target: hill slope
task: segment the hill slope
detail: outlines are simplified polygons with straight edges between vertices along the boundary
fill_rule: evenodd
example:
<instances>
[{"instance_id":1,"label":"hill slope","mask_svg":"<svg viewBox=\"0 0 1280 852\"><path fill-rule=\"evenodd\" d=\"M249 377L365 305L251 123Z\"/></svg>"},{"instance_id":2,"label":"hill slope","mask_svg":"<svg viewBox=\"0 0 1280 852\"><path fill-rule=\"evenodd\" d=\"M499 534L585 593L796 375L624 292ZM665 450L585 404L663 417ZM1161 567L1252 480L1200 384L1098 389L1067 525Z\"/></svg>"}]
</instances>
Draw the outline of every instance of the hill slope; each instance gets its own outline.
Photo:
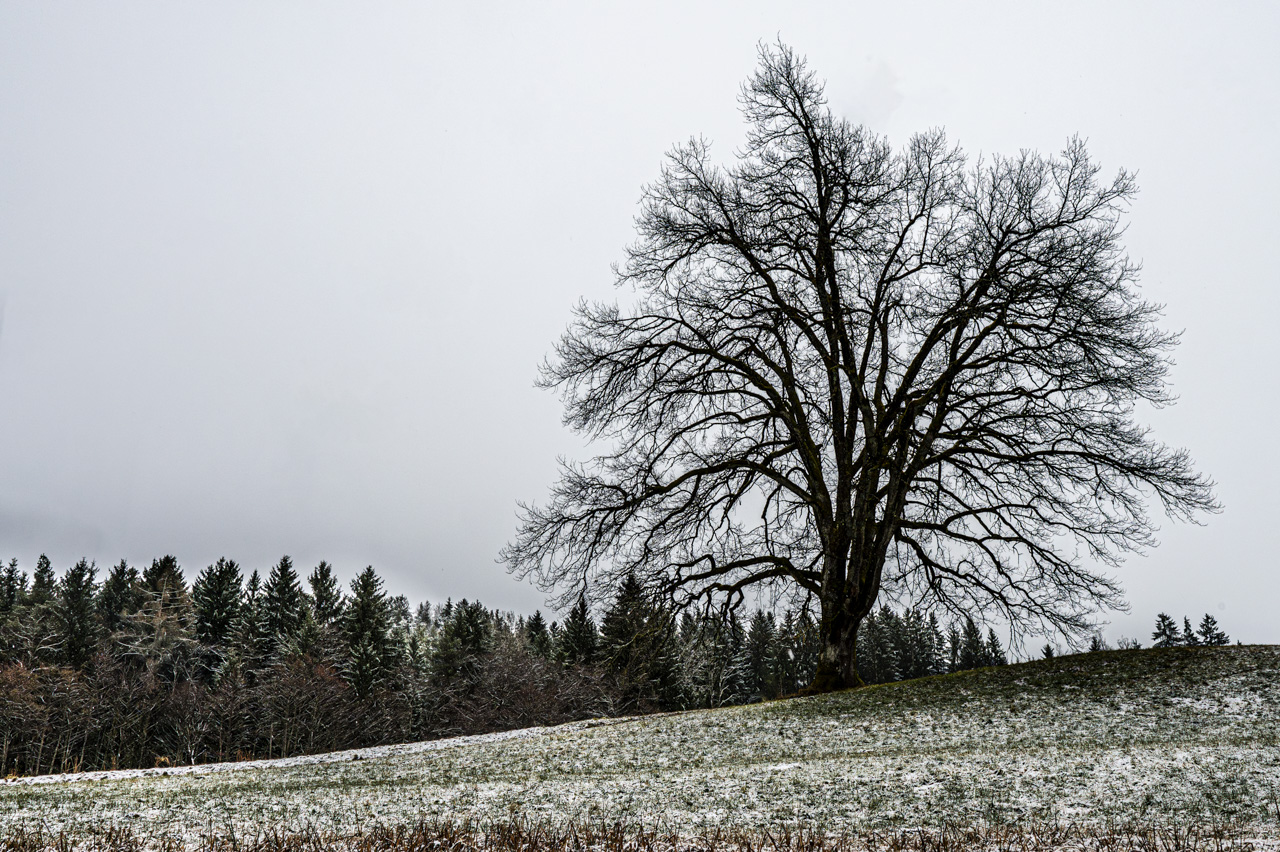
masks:
<instances>
[{"instance_id":1,"label":"hill slope","mask_svg":"<svg viewBox=\"0 0 1280 852\"><path fill-rule=\"evenodd\" d=\"M452 817L617 820L687 828L721 824L750 827L802 822L833 829L1028 819L1167 822L1232 817L1280 830L1280 646L1118 652L1073 656L761 705L589 723L377 750L315 758L84 778L24 779L0 784L0 827L36 823L74 827L129 822L136 831L178 833L236 826L240 832L267 827L347 827L436 815Z\"/></svg>"}]
</instances>

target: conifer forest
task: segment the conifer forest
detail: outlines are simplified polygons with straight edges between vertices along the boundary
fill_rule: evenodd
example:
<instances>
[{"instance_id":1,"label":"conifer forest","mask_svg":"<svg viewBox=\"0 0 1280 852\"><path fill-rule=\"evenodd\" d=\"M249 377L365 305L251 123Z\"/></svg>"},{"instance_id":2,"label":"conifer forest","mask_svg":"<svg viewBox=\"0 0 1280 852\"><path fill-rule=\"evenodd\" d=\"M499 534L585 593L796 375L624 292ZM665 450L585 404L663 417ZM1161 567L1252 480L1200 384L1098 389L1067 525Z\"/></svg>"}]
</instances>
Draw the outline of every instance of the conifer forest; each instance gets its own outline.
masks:
<instances>
[{"instance_id":1,"label":"conifer forest","mask_svg":"<svg viewBox=\"0 0 1280 852\"><path fill-rule=\"evenodd\" d=\"M141 570L122 561L103 572L84 558L59 574L43 555L29 577L13 559L0 572L0 775L23 775L277 757L553 724L594 717L742 704L794 694L812 679L818 651L814 621L808 609L675 615L653 603L634 576L622 581L597 622L584 597L559 621L492 610L477 600L412 605L405 597L389 595L375 569L366 567L344 588L326 561L302 575L286 555L263 576L224 558L205 568L189 583L175 557L158 558ZM867 619L859 636L859 656L867 683L881 683L1007 663L1007 654L995 630L917 610L897 611L884 605ZM1225 644L1228 638L1207 613L1198 631L1161 613L1153 639L1156 645ZM1092 650L1106 649L1099 636Z\"/></svg>"}]
</instances>

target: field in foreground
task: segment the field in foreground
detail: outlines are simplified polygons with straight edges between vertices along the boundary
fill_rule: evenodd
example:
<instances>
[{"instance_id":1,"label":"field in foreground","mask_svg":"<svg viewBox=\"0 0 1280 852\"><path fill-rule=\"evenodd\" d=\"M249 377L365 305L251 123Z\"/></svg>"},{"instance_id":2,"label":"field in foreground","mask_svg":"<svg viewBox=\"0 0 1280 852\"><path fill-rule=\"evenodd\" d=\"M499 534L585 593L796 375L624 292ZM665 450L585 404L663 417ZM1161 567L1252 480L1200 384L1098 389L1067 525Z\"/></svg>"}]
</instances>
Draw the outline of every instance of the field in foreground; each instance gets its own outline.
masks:
<instances>
[{"instance_id":1,"label":"field in foreground","mask_svg":"<svg viewBox=\"0 0 1280 852\"><path fill-rule=\"evenodd\" d=\"M171 770L21 779L0 783L0 838L38 830L76 833L120 829L151 838L261 837L267 831L350 833L439 819L493 823L628 825L696 833L711 830L760 831L800 825L835 832L897 831L921 827L1067 824L1173 826L1231 823L1257 838L1280 838L1280 646L1108 652L967 672L825 696L727 709L615 720L380 749L311 758Z\"/></svg>"}]
</instances>

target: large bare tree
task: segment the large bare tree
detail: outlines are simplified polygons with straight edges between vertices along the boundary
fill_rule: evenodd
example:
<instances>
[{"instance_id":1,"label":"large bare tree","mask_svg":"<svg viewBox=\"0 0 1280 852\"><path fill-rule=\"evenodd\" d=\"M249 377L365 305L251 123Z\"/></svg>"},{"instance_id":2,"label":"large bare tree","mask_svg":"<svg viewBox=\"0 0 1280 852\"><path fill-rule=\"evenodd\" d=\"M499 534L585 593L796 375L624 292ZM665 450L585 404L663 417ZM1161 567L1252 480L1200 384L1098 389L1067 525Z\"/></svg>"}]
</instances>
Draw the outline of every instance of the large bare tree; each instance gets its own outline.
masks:
<instances>
[{"instance_id":1,"label":"large bare tree","mask_svg":"<svg viewBox=\"0 0 1280 852\"><path fill-rule=\"evenodd\" d=\"M1167 405L1166 372L1176 336L1157 328L1159 309L1137 295L1135 266L1123 251L1121 215L1136 186L1127 172L1103 182L1080 140L1052 158L1029 152L972 163L938 131L919 134L900 152L866 129L831 115L820 83L792 49L762 48L759 69L741 90L748 139L731 166L716 166L701 139L674 148L657 182L645 188L634 243L617 277L638 292L630 307L584 304L543 370L542 383L563 392L567 424L609 448L589 463L567 463L547 505L522 507L520 531L502 553L511 570L567 595L631 572L676 606L734 606L763 589L798 591L820 604L821 655L814 690L857 685L857 627L882 594L1002 619L1019 631L1048 629L1078 637L1099 609L1124 605L1116 582L1104 573L1127 553L1154 543L1149 503L1182 520L1216 508L1209 481L1194 471L1186 453L1155 442L1134 417L1136 404Z\"/></svg>"}]
</instances>

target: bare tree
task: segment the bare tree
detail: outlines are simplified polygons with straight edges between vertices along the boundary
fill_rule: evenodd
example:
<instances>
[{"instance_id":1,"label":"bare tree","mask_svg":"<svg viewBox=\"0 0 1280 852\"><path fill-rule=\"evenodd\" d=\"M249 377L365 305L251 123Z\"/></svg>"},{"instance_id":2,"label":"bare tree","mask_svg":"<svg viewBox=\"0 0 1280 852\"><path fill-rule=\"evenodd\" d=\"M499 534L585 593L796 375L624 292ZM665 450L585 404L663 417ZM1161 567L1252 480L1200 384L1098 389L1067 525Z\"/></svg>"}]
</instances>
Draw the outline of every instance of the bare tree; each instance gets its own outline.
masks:
<instances>
[{"instance_id":1,"label":"bare tree","mask_svg":"<svg viewBox=\"0 0 1280 852\"><path fill-rule=\"evenodd\" d=\"M1031 152L972 163L937 130L921 134L897 152L884 139L829 113L821 85L792 49L762 48L760 67L740 93L749 136L732 166L713 165L706 141L696 139L673 149L659 179L644 190L637 237L617 278L639 294L632 308L583 303L540 380L563 393L568 426L612 448L586 464L567 462L546 506L522 505L521 529L501 555L512 571L570 596L633 572L677 606L736 606L752 588L795 589L820 603L822 651L813 690L858 685L854 637L880 594L1006 619L1017 631L1050 629L1083 638L1093 611L1124 605L1117 584L1103 572L1128 552L1154 543L1149 499L1180 520L1217 509L1209 480L1195 472L1186 453L1158 444L1134 418L1135 404L1167 405L1166 371L1175 336L1156 327L1160 309L1137 296L1135 267L1122 250L1121 214L1136 185L1125 171L1106 183L1078 139L1052 158Z\"/></svg>"}]
</instances>

